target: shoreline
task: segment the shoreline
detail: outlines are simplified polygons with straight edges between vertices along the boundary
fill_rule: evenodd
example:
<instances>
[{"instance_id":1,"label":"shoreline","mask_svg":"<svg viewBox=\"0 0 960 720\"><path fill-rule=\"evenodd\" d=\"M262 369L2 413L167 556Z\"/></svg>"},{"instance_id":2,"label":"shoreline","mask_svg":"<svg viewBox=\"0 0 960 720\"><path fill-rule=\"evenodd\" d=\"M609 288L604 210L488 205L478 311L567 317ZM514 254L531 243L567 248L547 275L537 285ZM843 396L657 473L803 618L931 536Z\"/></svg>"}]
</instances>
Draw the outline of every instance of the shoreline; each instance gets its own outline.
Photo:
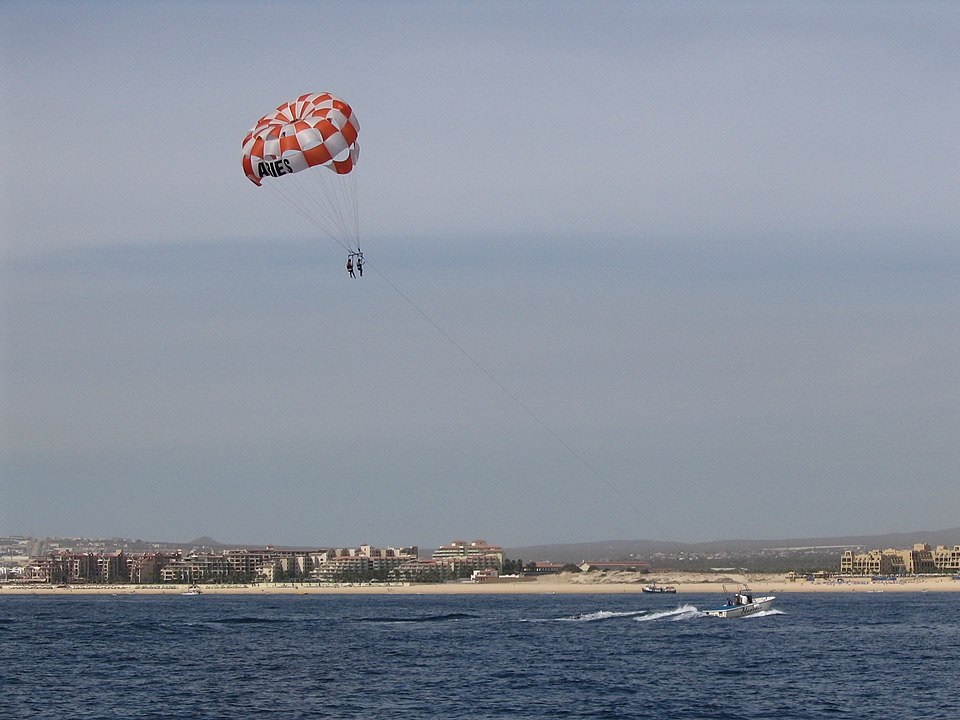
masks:
<instances>
[{"instance_id":1,"label":"shoreline","mask_svg":"<svg viewBox=\"0 0 960 720\"><path fill-rule=\"evenodd\" d=\"M714 577L662 573L646 575L639 578L632 574L625 578L622 573L597 576L585 576L565 573L559 576L514 580L412 584L341 584L325 585L293 583L266 583L242 585L224 584L204 584L199 586L203 595L478 595L519 594L642 594L643 586L651 583L674 586L677 595L716 595L731 591L739 585L747 585L754 594L800 593L913 592L960 592L960 579L948 576L903 578L893 581L873 581L868 578L833 580L788 580L777 574L722 575ZM48 585L5 585L0 585L0 596L107 595L182 595L191 586L184 584L155 584L75 585L64 587Z\"/></svg>"}]
</instances>

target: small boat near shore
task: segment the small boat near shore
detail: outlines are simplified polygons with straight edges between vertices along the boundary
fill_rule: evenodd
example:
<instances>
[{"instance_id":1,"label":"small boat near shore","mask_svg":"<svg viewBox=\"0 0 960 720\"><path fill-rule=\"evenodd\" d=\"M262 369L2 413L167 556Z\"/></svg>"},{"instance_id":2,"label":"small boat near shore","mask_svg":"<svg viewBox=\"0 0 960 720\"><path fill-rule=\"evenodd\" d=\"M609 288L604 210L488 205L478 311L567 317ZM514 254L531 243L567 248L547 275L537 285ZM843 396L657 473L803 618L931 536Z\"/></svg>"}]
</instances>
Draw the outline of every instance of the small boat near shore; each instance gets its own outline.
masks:
<instances>
[{"instance_id":1,"label":"small boat near shore","mask_svg":"<svg viewBox=\"0 0 960 720\"><path fill-rule=\"evenodd\" d=\"M642 588L642 593L667 594L675 594L677 589L673 586L665 586L654 584L647 585Z\"/></svg>"},{"instance_id":2,"label":"small boat near shore","mask_svg":"<svg viewBox=\"0 0 960 720\"><path fill-rule=\"evenodd\" d=\"M726 618L738 618L769 610L775 600L775 596L767 596L755 598L748 589L742 589L729 598L723 606L702 612L706 616Z\"/></svg>"},{"instance_id":3,"label":"small boat near shore","mask_svg":"<svg viewBox=\"0 0 960 720\"><path fill-rule=\"evenodd\" d=\"M186 596L194 596L201 595L202 591L200 587L196 585L190 585L186 590L181 593L181 595Z\"/></svg>"}]
</instances>

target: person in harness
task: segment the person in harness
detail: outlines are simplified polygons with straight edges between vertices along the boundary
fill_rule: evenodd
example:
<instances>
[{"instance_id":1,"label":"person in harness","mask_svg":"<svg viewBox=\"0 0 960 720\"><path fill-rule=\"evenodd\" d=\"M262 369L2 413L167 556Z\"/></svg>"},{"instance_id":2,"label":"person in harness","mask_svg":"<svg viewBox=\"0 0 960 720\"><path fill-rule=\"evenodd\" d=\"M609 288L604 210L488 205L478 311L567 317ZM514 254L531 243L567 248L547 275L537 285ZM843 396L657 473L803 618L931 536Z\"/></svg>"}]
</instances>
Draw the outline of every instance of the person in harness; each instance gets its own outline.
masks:
<instances>
[{"instance_id":1,"label":"person in harness","mask_svg":"<svg viewBox=\"0 0 960 720\"><path fill-rule=\"evenodd\" d=\"M357 251L349 251L346 266L347 272L351 278L362 277L363 273L364 260L362 251L358 245Z\"/></svg>"}]
</instances>

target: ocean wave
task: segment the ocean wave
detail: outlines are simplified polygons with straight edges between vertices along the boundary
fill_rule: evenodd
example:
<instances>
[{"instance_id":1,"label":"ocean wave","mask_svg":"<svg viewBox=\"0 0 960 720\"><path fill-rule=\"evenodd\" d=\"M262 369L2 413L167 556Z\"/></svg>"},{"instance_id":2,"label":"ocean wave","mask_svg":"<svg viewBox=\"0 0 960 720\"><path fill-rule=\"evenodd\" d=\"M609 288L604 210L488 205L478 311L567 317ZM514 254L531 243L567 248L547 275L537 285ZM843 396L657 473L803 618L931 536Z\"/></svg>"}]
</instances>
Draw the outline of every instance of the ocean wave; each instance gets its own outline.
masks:
<instances>
[{"instance_id":1,"label":"ocean wave","mask_svg":"<svg viewBox=\"0 0 960 720\"><path fill-rule=\"evenodd\" d=\"M599 611L588 613L581 613L576 615L557 618L557 621L568 622L591 622L626 618L637 617L643 615L649 611L646 610L639 610L635 611Z\"/></svg>"},{"instance_id":2,"label":"ocean wave","mask_svg":"<svg viewBox=\"0 0 960 720\"><path fill-rule=\"evenodd\" d=\"M478 619L482 616L466 613L447 613L442 614L414 617L399 617L391 616L359 618L357 622L388 623L423 623L436 622L455 621L473 619Z\"/></svg>"}]
</instances>

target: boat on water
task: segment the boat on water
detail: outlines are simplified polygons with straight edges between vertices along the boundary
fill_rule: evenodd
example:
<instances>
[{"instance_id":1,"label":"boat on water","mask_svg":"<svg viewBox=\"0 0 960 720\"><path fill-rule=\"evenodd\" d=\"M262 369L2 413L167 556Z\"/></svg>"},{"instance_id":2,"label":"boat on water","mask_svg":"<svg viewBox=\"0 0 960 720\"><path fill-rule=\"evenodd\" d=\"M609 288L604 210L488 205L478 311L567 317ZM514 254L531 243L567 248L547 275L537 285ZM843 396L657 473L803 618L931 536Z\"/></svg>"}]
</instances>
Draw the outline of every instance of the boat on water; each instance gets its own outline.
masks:
<instances>
[{"instance_id":1,"label":"boat on water","mask_svg":"<svg viewBox=\"0 0 960 720\"><path fill-rule=\"evenodd\" d=\"M194 596L202 594L200 587L196 585L190 585L186 590L181 593L181 595L186 596Z\"/></svg>"},{"instance_id":2,"label":"boat on water","mask_svg":"<svg viewBox=\"0 0 960 720\"><path fill-rule=\"evenodd\" d=\"M772 607L775 596L754 597L748 589L741 589L731 597L727 598L726 603L720 607L703 611L704 615L708 616L726 618L736 618L751 615L768 610Z\"/></svg>"},{"instance_id":3,"label":"boat on water","mask_svg":"<svg viewBox=\"0 0 960 720\"><path fill-rule=\"evenodd\" d=\"M652 583L654 584L647 585L642 588L642 593L655 593L676 594L676 588L672 586L663 586Z\"/></svg>"}]
</instances>

